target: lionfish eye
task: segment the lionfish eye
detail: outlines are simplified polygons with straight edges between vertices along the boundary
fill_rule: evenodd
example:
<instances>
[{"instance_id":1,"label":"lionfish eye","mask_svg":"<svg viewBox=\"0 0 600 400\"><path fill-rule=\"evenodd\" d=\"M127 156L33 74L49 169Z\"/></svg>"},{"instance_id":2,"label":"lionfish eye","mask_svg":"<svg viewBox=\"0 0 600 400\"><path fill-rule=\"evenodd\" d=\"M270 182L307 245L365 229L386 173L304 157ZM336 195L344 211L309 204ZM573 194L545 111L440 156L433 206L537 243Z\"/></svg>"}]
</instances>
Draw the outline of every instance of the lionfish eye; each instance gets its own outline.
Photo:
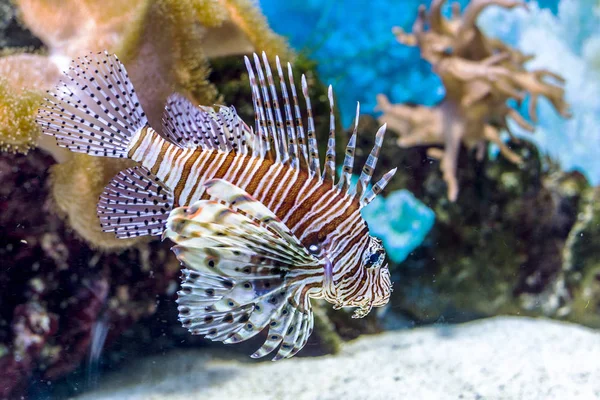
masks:
<instances>
[{"instance_id":1,"label":"lionfish eye","mask_svg":"<svg viewBox=\"0 0 600 400\"><path fill-rule=\"evenodd\" d=\"M321 247L317 244L312 244L308 246L308 248L309 252L313 255L317 255L320 253Z\"/></svg>"},{"instance_id":2,"label":"lionfish eye","mask_svg":"<svg viewBox=\"0 0 600 400\"><path fill-rule=\"evenodd\" d=\"M371 254L366 261L365 266L367 268L372 268L379 265L381 260L382 253L378 252Z\"/></svg>"},{"instance_id":3,"label":"lionfish eye","mask_svg":"<svg viewBox=\"0 0 600 400\"><path fill-rule=\"evenodd\" d=\"M385 251L382 245L382 241L379 239L371 236L371 241L368 249L363 261L365 268L379 267L382 263L385 257Z\"/></svg>"}]
</instances>

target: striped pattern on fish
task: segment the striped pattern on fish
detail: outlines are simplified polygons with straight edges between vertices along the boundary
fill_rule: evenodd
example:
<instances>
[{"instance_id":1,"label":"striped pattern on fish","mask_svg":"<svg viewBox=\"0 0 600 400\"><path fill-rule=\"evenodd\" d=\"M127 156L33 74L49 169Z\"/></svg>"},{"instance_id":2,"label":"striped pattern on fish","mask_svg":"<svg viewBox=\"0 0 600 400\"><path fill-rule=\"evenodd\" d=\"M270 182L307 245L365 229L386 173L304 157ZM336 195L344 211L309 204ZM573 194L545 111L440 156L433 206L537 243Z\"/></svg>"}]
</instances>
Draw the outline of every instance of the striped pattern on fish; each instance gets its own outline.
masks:
<instances>
[{"instance_id":1,"label":"striped pattern on fish","mask_svg":"<svg viewBox=\"0 0 600 400\"><path fill-rule=\"evenodd\" d=\"M315 134L314 120L305 76L301 78L301 88L307 110L306 133L291 66L287 66L287 82L278 58L276 62L279 91L266 56L245 59L251 84L255 114L255 129L251 129L237 115L233 107L220 107L218 112L209 107L196 107L182 96L174 94L167 100L160 134L150 127L125 70L116 57L105 53L77 59L61 84L39 110L38 119L43 131L56 137L58 144L74 151L109 157L126 157L138 162L138 166L120 172L106 188L99 201L98 212L103 229L120 237L161 234L177 244L172 249L185 267L178 299L180 320L191 332L228 343L246 340L268 328L267 340L252 357L261 357L278 348L275 359L293 356L304 346L312 331L313 319L309 298L322 298L339 307L357 307L354 317L363 317L374 307L387 304L391 290L391 284L381 241L371 236L360 212L385 186L396 170L390 171L370 189L370 183L385 132L385 125L377 132L375 145L362 170L356 187L351 187L359 108L353 133L346 150L340 179L335 183L335 125L332 87L328 92L331 109L328 144L322 174Z\"/></svg>"}]
</instances>

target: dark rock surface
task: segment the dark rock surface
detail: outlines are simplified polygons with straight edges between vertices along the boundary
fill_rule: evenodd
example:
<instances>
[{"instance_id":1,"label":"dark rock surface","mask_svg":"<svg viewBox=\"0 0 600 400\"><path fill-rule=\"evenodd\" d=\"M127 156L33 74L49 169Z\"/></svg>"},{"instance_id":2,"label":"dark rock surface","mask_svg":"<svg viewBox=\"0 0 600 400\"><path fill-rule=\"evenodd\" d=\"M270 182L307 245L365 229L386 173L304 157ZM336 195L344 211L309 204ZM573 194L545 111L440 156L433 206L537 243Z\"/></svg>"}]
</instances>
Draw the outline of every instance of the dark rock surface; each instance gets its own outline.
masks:
<instances>
[{"instance_id":1,"label":"dark rock surface","mask_svg":"<svg viewBox=\"0 0 600 400\"><path fill-rule=\"evenodd\" d=\"M76 369L84 359L93 362L95 355L141 318L153 314L156 308L156 296L174 293L180 267L167 246L157 242L141 245L117 254L102 254L91 249L71 232L54 210L48 194L48 169L53 163L52 158L39 151L32 151L26 156L0 153L0 258L0 363L0 398L12 398L25 393L30 378L34 377L37 382L54 380Z\"/></svg>"}]
</instances>

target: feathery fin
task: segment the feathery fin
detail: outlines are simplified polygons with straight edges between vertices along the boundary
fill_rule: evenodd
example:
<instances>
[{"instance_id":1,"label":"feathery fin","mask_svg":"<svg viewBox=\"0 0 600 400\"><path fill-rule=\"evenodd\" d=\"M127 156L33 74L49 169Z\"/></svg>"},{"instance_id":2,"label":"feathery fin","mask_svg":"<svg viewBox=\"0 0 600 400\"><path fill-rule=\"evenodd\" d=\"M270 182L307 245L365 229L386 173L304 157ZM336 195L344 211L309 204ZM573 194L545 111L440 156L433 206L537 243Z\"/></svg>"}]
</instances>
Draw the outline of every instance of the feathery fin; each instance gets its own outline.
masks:
<instances>
[{"instance_id":1,"label":"feathery fin","mask_svg":"<svg viewBox=\"0 0 600 400\"><path fill-rule=\"evenodd\" d=\"M163 238L169 238L175 242L174 252L185 267L182 288L178 293L179 317L182 324L194 334L203 334L209 339L231 343L243 341L255 336L268 327L267 341L252 356L261 357L280 347L274 359L291 357L305 345L313 326L313 317L307 291L303 290L306 284L321 282L323 278L323 270L316 259L292 236L288 228L267 208L241 189L224 180L216 179L206 182L206 192L211 196L211 200L201 200L188 207L178 207L171 212Z\"/></svg>"},{"instance_id":2,"label":"feathery fin","mask_svg":"<svg viewBox=\"0 0 600 400\"><path fill-rule=\"evenodd\" d=\"M169 189L155 176L149 171L142 167L133 167L119 173L106 187L100 198L97 209L103 232L114 232L118 238L126 238L147 235L160 235L164 229L169 213L174 205L173 196Z\"/></svg>"},{"instance_id":3,"label":"feathery fin","mask_svg":"<svg viewBox=\"0 0 600 400\"><path fill-rule=\"evenodd\" d=\"M163 135L172 143L183 148L195 148L199 147L210 150L219 149L227 152L232 151L247 154L248 140L252 135L250 129L240 118L233 107L221 106L217 114L212 107L197 107L182 95L175 93L168 97L163 116Z\"/></svg>"},{"instance_id":4,"label":"feathery fin","mask_svg":"<svg viewBox=\"0 0 600 400\"><path fill-rule=\"evenodd\" d=\"M78 58L74 60L65 75L66 81L61 81L53 92L49 91L48 96L39 109L36 120L45 134L55 136L59 145L68 148L72 151L100 156L120 158L126 157L131 140L137 132L147 125L147 119L124 67L116 56L104 52Z\"/></svg>"}]
</instances>

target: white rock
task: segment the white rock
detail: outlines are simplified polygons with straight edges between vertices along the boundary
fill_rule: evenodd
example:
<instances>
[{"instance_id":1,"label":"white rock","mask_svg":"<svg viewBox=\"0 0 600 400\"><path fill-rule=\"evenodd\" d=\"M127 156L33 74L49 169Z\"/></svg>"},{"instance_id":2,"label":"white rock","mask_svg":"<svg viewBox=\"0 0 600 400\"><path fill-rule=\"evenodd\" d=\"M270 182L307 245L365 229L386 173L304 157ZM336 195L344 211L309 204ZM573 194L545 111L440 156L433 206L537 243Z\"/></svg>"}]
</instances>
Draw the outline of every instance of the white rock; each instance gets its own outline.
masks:
<instances>
[{"instance_id":1,"label":"white rock","mask_svg":"<svg viewBox=\"0 0 600 400\"><path fill-rule=\"evenodd\" d=\"M314 358L294 358L286 361L257 363L239 359L226 353L211 354L207 350L181 351L136 362L107 378L98 391L82 396L79 400L106 399L158 399L162 400L225 399L410 399L600 399L600 333L580 326L555 321L513 317L497 317L461 325L449 325L388 332L380 335L363 337L346 345L339 355Z\"/></svg>"}]
</instances>

